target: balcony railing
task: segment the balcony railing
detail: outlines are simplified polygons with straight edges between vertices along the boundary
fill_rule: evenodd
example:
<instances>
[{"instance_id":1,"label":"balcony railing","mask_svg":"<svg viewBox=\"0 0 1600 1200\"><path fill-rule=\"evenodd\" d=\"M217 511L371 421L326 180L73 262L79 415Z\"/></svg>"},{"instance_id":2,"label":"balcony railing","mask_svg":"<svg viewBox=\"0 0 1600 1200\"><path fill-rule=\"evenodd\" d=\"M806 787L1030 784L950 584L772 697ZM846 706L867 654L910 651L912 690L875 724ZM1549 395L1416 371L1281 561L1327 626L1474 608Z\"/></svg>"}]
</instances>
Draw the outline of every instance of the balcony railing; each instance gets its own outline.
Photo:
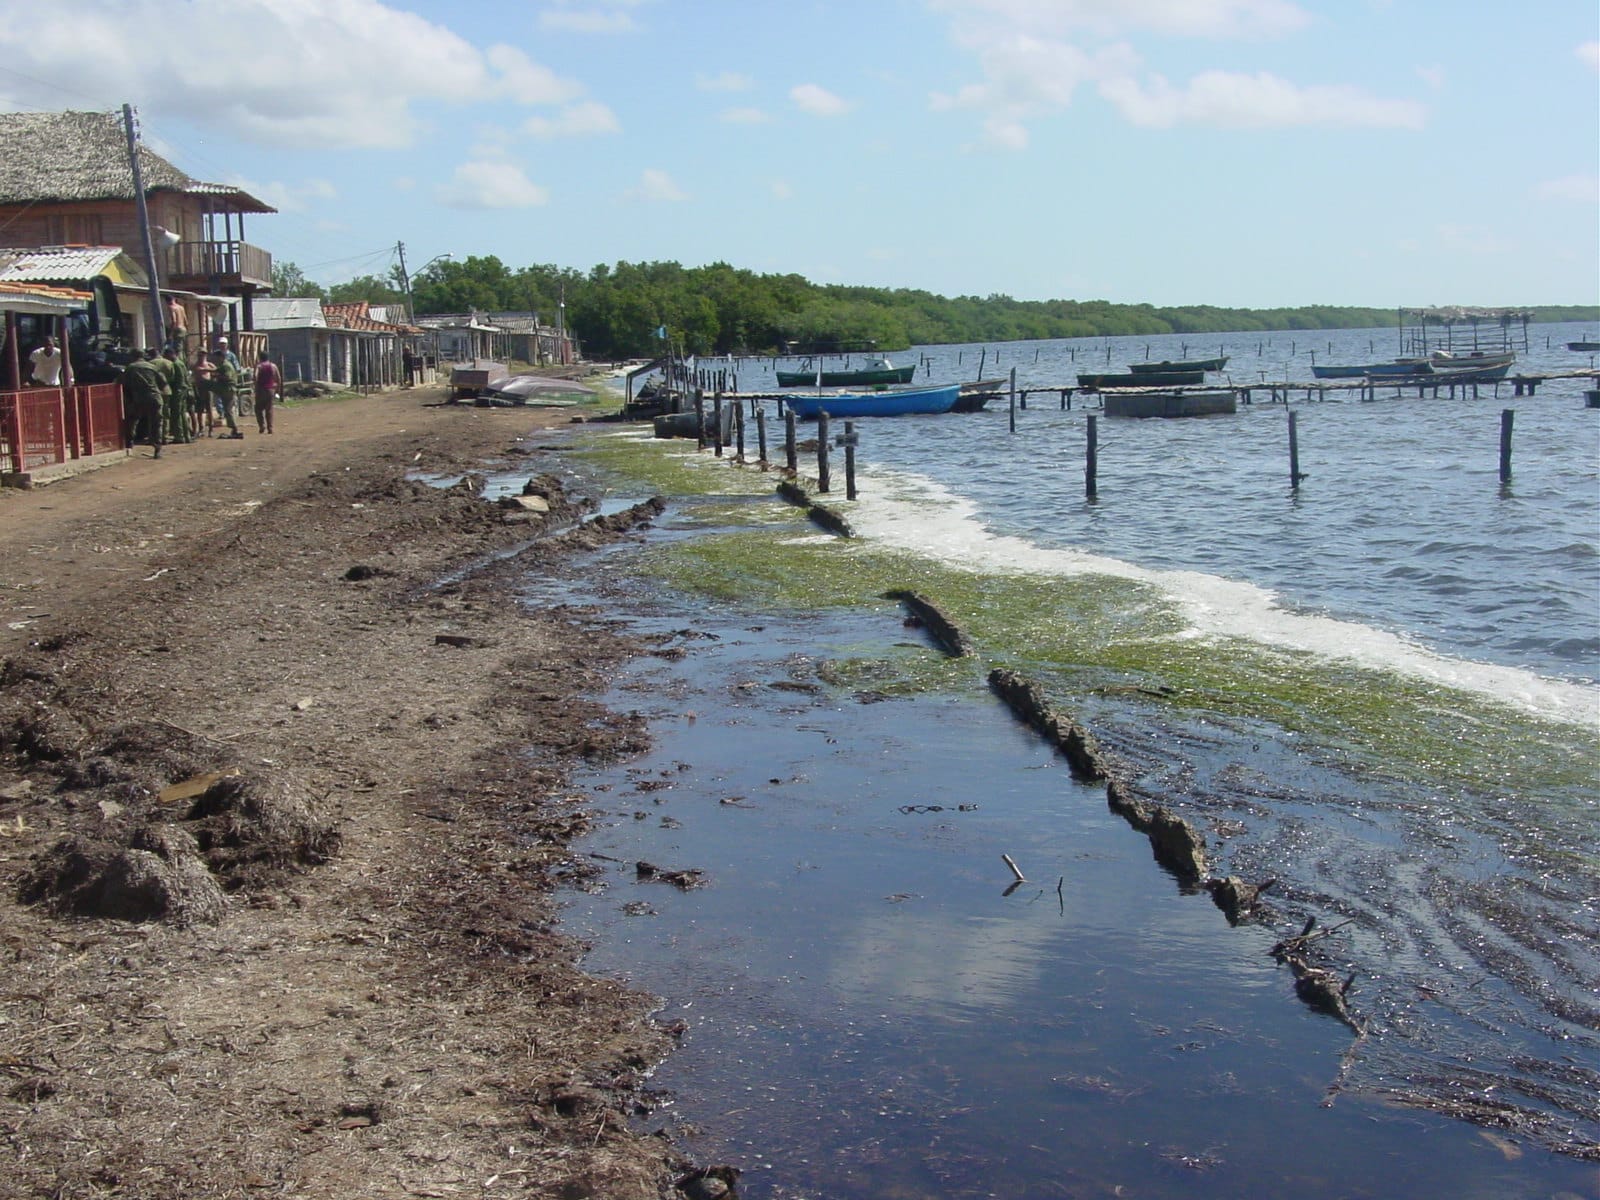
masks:
<instances>
[{"instance_id":1,"label":"balcony railing","mask_svg":"<svg viewBox=\"0 0 1600 1200\"><path fill-rule=\"evenodd\" d=\"M244 284L270 288L272 275L272 260L270 252L241 241L197 241L180 243L168 250L168 279L204 283L207 287L213 278L222 284Z\"/></svg>"}]
</instances>

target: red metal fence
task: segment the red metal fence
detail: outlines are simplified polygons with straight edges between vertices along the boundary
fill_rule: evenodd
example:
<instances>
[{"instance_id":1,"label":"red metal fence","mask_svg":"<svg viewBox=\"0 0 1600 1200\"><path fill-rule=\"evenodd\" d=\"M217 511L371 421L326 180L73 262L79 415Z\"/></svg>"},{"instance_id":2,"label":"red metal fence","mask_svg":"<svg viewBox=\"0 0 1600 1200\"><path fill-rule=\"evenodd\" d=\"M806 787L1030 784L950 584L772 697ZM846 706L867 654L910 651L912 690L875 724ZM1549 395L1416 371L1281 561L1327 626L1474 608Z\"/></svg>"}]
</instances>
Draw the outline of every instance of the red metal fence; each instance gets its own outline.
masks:
<instances>
[{"instance_id":1,"label":"red metal fence","mask_svg":"<svg viewBox=\"0 0 1600 1200\"><path fill-rule=\"evenodd\" d=\"M95 454L125 449L121 385L110 383L59 388L30 388L18 391L0 391L0 469L24 472Z\"/></svg>"}]
</instances>

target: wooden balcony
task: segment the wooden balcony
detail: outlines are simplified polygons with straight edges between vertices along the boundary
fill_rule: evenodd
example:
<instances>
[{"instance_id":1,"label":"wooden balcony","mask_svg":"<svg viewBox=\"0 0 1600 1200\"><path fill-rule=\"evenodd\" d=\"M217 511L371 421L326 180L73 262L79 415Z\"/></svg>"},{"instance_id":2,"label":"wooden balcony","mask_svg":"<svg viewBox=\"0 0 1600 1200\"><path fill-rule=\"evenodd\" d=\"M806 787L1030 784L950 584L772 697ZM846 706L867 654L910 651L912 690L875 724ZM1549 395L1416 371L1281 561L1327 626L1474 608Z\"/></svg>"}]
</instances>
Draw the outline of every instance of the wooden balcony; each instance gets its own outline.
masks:
<instances>
[{"instance_id":1,"label":"wooden balcony","mask_svg":"<svg viewBox=\"0 0 1600 1200\"><path fill-rule=\"evenodd\" d=\"M221 242L181 242L168 250L166 275L170 287L209 293L218 288L224 292L271 288L272 260L270 252L241 241Z\"/></svg>"}]
</instances>

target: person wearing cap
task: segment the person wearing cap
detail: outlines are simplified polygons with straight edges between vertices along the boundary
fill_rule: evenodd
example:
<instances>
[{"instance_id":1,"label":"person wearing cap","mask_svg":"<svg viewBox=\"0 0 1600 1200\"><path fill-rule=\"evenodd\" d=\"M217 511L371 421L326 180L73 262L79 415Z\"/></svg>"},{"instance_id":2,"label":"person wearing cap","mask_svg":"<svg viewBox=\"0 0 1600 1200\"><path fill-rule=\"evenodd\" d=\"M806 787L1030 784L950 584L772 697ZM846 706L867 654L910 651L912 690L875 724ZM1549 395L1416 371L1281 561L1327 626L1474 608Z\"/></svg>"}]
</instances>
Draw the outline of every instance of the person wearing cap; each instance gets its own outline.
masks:
<instances>
[{"instance_id":1,"label":"person wearing cap","mask_svg":"<svg viewBox=\"0 0 1600 1200\"><path fill-rule=\"evenodd\" d=\"M243 369L241 361L230 348L229 340L225 337L218 337L217 342L217 348L212 358L224 358L229 362L236 373L242 373Z\"/></svg>"},{"instance_id":2,"label":"person wearing cap","mask_svg":"<svg viewBox=\"0 0 1600 1200\"><path fill-rule=\"evenodd\" d=\"M210 375L210 391L215 406L229 428L228 437L238 439L244 437L238 427L235 415L235 399L240 377L237 360L228 350L225 339L220 341Z\"/></svg>"}]
</instances>

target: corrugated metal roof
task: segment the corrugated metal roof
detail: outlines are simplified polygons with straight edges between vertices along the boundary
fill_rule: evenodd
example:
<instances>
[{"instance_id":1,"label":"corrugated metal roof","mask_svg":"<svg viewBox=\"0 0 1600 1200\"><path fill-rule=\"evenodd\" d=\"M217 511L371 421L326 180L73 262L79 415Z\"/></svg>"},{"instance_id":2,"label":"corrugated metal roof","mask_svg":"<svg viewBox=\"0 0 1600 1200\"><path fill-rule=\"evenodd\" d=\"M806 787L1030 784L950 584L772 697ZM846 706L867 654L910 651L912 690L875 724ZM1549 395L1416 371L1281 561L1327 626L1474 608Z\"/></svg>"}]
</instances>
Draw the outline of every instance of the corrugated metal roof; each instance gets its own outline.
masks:
<instances>
[{"instance_id":1,"label":"corrugated metal roof","mask_svg":"<svg viewBox=\"0 0 1600 1200\"><path fill-rule=\"evenodd\" d=\"M0 281L19 280L71 282L90 279L103 273L115 281L144 286L148 278L119 247L66 246L60 247L0 249Z\"/></svg>"},{"instance_id":2,"label":"corrugated metal roof","mask_svg":"<svg viewBox=\"0 0 1600 1200\"><path fill-rule=\"evenodd\" d=\"M319 300L313 298L258 298L253 301L252 312L255 328L263 330L329 326Z\"/></svg>"}]
</instances>

